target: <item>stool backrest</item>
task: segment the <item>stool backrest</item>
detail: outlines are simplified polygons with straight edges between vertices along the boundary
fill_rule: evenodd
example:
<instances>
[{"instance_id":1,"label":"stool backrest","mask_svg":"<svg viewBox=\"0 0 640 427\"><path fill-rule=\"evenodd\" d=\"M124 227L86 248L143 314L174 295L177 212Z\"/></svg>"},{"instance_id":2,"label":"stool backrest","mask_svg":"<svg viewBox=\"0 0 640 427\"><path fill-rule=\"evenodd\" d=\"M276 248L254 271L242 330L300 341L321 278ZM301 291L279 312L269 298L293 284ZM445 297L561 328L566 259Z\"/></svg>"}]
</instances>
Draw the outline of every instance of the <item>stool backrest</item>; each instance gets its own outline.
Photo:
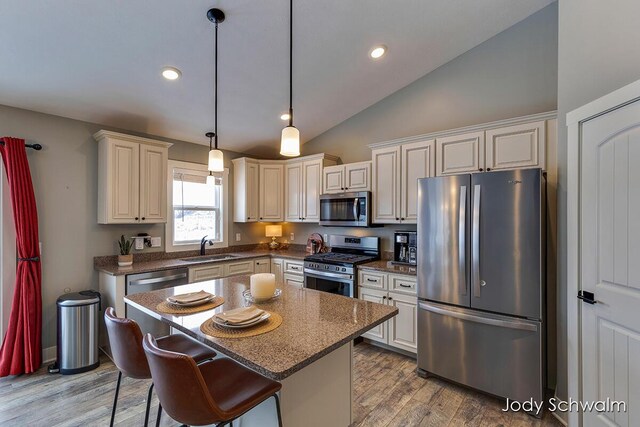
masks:
<instances>
[{"instance_id":1,"label":"stool backrest","mask_svg":"<svg viewBox=\"0 0 640 427\"><path fill-rule=\"evenodd\" d=\"M143 345L149 364L155 389L163 409L175 420L186 425L203 425L215 423L223 419L226 415L213 400L204 379L193 358L187 355L161 349L157 345L156 341L151 334L146 334L143 340Z\"/></svg>"},{"instance_id":2,"label":"stool backrest","mask_svg":"<svg viewBox=\"0 0 640 427\"><path fill-rule=\"evenodd\" d=\"M142 379L146 379L151 378L149 367L142 345L142 333L138 324L134 321L130 319L117 317L114 307L108 307L105 311L104 317L112 356L114 362L117 368L125 375L133 378Z\"/></svg>"}]
</instances>

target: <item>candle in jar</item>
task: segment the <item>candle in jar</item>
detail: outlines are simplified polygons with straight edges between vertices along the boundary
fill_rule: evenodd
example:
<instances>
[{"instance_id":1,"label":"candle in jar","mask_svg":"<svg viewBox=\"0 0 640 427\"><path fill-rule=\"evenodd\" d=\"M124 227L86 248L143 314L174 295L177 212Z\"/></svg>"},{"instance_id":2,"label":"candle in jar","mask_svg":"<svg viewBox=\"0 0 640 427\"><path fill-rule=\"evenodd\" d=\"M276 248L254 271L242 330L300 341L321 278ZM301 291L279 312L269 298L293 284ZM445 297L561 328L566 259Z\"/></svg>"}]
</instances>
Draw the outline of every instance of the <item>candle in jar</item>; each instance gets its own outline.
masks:
<instances>
[{"instance_id":1,"label":"candle in jar","mask_svg":"<svg viewBox=\"0 0 640 427\"><path fill-rule=\"evenodd\" d=\"M260 299L269 298L273 296L276 289L275 274L271 273L258 273L250 276L250 290L252 297Z\"/></svg>"}]
</instances>

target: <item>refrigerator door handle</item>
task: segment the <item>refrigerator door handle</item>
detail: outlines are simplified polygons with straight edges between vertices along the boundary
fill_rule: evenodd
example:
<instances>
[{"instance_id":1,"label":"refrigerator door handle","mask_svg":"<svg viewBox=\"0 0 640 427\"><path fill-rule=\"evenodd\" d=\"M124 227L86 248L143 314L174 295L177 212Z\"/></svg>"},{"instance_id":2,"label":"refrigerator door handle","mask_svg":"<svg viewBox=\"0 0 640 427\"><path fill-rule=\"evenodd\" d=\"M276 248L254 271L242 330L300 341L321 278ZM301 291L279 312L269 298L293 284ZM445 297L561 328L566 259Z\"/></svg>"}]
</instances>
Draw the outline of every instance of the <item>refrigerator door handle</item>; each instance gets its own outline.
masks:
<instances>
[{"instance_id":1,"label":"refrigerator door handle","mask_svg":"<svg viewBox=\"0 0 640 427\"><path fill-rule=\"evenodd\" d=\"M481 292L480 273L479 269L480 259L480 209L481 187L478 183L474 186L473 197L472 231L472 252L471 256L472 260L472 277L474 292L473 290L474 297L479 298Z\"/></svg>"},{"instance_id":2,"label":"refrigerator door handle","mask_svg":"<svg viewBox=\"0 0 640 427\"><path fill-rule=\"evenodd\" d=\"M458 236L458 252L459 274L461 278L466 277L466 262L465 258L466 246L466 212L467 190L467 186L461 186L460 191L459 225ZM462 295L467 295L467 284L466 280L461 280Z\"/></svg>"},{"instance_id":3,"label":"refrigerator door handle","mask_svg":"<svg viewBox=\"0 0 640 427\"><path fill-rule=\"evenodd\" d=\"M500 327L537 332L538 328L537 325L523 321L515 320L507 320L481 316L458 311L451 310L423 302L419 302L419 308L428 311L438 314L455 318L467 321Z\"/></svg>"}]
</instances>

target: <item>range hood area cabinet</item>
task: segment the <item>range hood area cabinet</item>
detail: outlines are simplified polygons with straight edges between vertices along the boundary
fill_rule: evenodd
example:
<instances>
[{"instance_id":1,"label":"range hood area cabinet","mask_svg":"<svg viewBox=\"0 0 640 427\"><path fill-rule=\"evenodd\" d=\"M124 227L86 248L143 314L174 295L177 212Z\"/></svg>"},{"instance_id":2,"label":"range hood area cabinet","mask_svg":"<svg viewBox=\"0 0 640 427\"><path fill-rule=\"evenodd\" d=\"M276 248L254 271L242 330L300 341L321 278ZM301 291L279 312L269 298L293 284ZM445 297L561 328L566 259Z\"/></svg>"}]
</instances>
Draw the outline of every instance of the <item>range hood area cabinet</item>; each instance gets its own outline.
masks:
<instances>
[{"instance_id":1,"label":"range hood area cabinet","mask_svg":"<svg viewBox=\"0 0 640 427\"><path fill-rule=\"evenodd\" d=\"M417 182L419 178L435 176L435 139L426 140L372 150L373 192L373 223L394 223L417 224Z\"/></svg>"},{"instance_id":2,"label":"range hood area cabinet","mask_svg":"<svg viewBox=\"0 0 640 427\"><path fill-rule=\"evenodd\" d=\"M167 219L167 187L168 149L172 144L145 138L102 130L93 135L99 145L98 152L98 224L109 224L165 223Z\"/></svg>"},{"instance_id":3,"label":"range hood area cabinet","mask_svg":"<svg viewBox=\"0 0 640 427\"><path fill-rule=\"evenodd\" d=\"M371 161L360 162L334 166L325 167L323 171L323 194L333 194L345 192L352 192L371 191Z\"/></svg>"},{"instance_id":4,"label":"range hood area cabinet","mask_svg":"<svg viewBox=\"0 0 640 427\"><path fill-rule=\"evenodd\" d=\"M338 158L323 154L318 154L286 160L260 160L243 157L233 160L234 198L234 222L280 222L284 221L293 222L319 222L319 199L322 189L322 171L325 166L333 165L337 163Z\"/></svg>"}]
</instances>

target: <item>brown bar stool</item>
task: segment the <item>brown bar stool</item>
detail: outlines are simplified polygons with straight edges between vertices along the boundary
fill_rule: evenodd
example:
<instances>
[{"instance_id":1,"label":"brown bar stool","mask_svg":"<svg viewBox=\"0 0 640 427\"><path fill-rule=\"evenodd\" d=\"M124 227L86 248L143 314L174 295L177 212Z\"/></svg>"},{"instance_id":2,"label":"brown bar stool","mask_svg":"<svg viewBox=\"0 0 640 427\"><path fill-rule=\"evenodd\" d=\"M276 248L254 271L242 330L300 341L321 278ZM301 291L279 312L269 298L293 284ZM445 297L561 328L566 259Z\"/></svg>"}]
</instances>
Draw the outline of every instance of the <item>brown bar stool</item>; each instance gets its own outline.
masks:
<instances>
[{"instance_id":1,"label":"brown bar stool","mask_svg":"<svg viewBox=\"0 0 640 427\"><path fill-rule=\"evenodd\" d=\"M158 397L164 409L174 420L187 425L200 425L215 424L220 427L230 423L272 396L275 400L278 424L282 427L279 398L277 392L283 387L280 383L269 379L229 359L221 358L202 365L196 365L194 359L188 355L161 349L151 334L146 334L143 341L143 347L147 357Z\"/></svg>"},{"instance_id":2,"label":"brown bar stool","mask_svg":"<svg viewBox=\"0 0 640 427\"><path fill-rule=\"evenodd\" d=\"M111 417L110 426L113 426L122 374L137 379L151 379L151 374L145 353L142 347L142 333L138 324L130 319L117 317L114 307L107 307L104 315L113 361L119 371ZM158 346L167 350L187 354L197 362L202 363L214 358L216 354L211 348L183 335L170 335L158 339ZM149 386L144 425L148 424L151 397L154 385ZM162 405L158 409L157 425L159 425Z\"/></svg>"}]
</instances>

